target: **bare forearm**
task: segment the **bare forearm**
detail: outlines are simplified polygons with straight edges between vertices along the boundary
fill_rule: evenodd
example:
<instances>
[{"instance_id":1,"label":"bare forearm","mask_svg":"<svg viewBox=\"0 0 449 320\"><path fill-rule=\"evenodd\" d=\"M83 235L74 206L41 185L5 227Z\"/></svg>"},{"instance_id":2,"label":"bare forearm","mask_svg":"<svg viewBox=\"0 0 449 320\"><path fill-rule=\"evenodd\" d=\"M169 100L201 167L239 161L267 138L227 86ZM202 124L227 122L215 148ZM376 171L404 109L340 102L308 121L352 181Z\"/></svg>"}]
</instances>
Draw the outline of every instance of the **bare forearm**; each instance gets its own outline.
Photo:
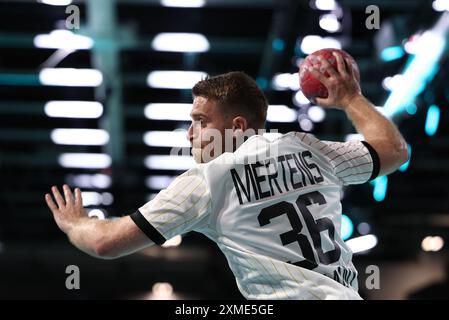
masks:
<instances>
[{"instance_id":1,"label":"bare forearm","mask_svg":"<svg viewBox=\"0 0 449 320\"><path fill-rule=\"evenodd\" d=\"M85 218L81 219L79 223L72 227L67 233L68 238L72 244L82 251L92 256L100 258L103 257L102 247L104 242L106 242L104 229L105 229L107 224L109 223L108 220L99 220L91 218Z\"/></svg>"},{"instance_id":2,"label":"bare forearm","mask_svg":"<svg viewBox=\"0 0 449 320\"><path fill-rule=\"evenodd\" d=\"M67 233L70 241L78 248L88 254L98 258L107 259L112 259L133 253L145 247L153 244L144 234L139 231L133 222L131 222L129 217L123 217L111 219L101 220L90 218L85 218L75 226Z\"/></svg>"},{"instance_id":3,"label":"bare forearm","mask_svg":"<svg viewBox=\"0 0 449 320\"><path fill-rule=\"evenodd\" d=\"M357 132L363 135L365 139L378 153L381 160L381 174L387 174L393 172L403 163L407 160L408 155L406 142L397 128L394 124L380 113L376 109L363 95L358 95L349 102L343 109L356 128Z\"/></svg>"}]
</instances>

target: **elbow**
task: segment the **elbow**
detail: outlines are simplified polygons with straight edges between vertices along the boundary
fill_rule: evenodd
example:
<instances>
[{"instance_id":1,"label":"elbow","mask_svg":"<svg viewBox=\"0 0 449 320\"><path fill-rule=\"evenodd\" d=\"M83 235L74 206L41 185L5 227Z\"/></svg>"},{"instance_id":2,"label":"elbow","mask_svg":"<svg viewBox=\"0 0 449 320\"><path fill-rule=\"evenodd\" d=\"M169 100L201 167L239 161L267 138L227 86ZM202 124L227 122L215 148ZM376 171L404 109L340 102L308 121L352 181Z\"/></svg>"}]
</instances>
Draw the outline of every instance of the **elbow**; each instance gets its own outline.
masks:
<instances>
[{"instance_id":1,"label":"elbow","mask_svg":"<svg viewBox=\"0 0 449 320\"><path fill-rule=\"evenodd\" d=\"M404 140L403 142L395 144L389 144L388 151L383 158L384 160L383 162L385 165L383 172L383 174L388 174L393 172L400 168L403 164L407 162L409 158L409 154L407 145Z\"/></svg>"},{"instance_id":2,"label":"elbow","mask_svg":"<svg viewBox=\"0 0 449 320\"><path fill-rule=\"evenodd\" d=\"M409 153L407 143L404 141L403 141L396 147L396 151L395 151L398 164L398 168L400 166L409 160Z\"/></svg>"},{"instance_id":3,"label":"elbow","mask_svg":"<svg viewBox=\"0 0 449 320\"><path fill-rule=\"evenodd\" d=\"M389 174L395 171L400 168L400 166L407 162L409 158L409 154L408 147L406 142L402 140L401 142L393 143L390 141L379 144L376 145L381 165L379 176Z\"/></svg>"}]
</instances>

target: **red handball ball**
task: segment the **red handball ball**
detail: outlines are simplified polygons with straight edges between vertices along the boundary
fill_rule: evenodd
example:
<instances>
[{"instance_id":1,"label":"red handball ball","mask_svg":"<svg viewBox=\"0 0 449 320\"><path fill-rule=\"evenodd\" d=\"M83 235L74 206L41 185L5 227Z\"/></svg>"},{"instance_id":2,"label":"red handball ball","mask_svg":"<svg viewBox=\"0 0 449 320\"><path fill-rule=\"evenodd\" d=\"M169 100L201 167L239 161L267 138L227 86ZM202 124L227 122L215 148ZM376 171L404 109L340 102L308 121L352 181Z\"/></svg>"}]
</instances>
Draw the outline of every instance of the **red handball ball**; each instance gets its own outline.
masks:
<instances>
[{"instance_id":1,"label":"red handball ball","mask_svg":"<svg viewBox=\"0 0 449 320\"><path fill-rule=\"evenodd\" d=\"M344 59L347 58L350 62L349 66L345 63L347 67L351 67L354 71L357 81L360 82L360 74L358 66L356 62L353 57L346 52L338 49L329 48L319 50L307 56L303 61L300 66L299 73L299 80L301 89L304 95L312 102L314 102L316 98L328 98L328 92L325 86L311 74L307 67L311 67L313 62L317 62L317 67L319 68L321 64L317 59L318 55L325 59L337 70L337 62L333 52L340 53ZM329 74L325 73L325 76L329 77Z\"/></svg>"}]
</instances>

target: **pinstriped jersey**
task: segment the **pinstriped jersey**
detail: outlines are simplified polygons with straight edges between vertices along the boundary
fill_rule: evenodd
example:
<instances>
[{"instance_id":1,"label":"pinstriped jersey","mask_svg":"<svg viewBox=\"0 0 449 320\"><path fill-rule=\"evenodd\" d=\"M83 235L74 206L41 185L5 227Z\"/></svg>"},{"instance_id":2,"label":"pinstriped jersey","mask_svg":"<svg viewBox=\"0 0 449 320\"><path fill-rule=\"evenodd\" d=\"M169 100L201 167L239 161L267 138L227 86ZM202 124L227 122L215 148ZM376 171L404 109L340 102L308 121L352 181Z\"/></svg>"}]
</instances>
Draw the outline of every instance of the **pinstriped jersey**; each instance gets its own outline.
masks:
<instances>
[{"instance_id":1,"label":"pinstriped jersey","mask_svg":"<svg viewBox=\"0 0 449 320\"><path fill-rule=\"evenodd\" d=\"M178 177L168 188L163 190L131 216L138 226L155 242L160 244L176 235L192 231L203 233L217 244L224 254L236 278L238 288L247 299L358 299L357 272L352 262L352 252L342 239L340 230L342 209L340 195L342 186L363 183L377 176L379 169L378 157L374 149L365 141L337 142L322 141L309 134L291 132L271 141L259 135L252 136L233 153L225 153L206 164L199 164Z\"/></svg>"}]
</instances>

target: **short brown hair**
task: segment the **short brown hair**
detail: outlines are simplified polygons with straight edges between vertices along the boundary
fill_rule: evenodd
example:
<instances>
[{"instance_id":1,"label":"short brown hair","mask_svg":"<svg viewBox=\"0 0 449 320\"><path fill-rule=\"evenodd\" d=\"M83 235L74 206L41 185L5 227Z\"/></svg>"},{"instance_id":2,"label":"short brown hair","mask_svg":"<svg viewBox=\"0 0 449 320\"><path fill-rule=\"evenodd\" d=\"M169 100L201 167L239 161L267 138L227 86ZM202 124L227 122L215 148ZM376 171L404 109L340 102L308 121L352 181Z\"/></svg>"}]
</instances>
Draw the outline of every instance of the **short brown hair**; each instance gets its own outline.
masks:
<instances>
[{"instance_id":1,"label":"short brown hair","mask_svg":"<svg viewBox=\"0 0 449 320\"><path fill-rule=\"evenodd\" d=\"M249 126L256 130L264 127L268 108L268 101L264 94L253 79L243 72L235 71L211 77L198 82L192 89L192 93L194 97L200 96L217 101L222 108L230 108L237 114L244 116L249 121Z\"/></svg>"}]
</instances>

